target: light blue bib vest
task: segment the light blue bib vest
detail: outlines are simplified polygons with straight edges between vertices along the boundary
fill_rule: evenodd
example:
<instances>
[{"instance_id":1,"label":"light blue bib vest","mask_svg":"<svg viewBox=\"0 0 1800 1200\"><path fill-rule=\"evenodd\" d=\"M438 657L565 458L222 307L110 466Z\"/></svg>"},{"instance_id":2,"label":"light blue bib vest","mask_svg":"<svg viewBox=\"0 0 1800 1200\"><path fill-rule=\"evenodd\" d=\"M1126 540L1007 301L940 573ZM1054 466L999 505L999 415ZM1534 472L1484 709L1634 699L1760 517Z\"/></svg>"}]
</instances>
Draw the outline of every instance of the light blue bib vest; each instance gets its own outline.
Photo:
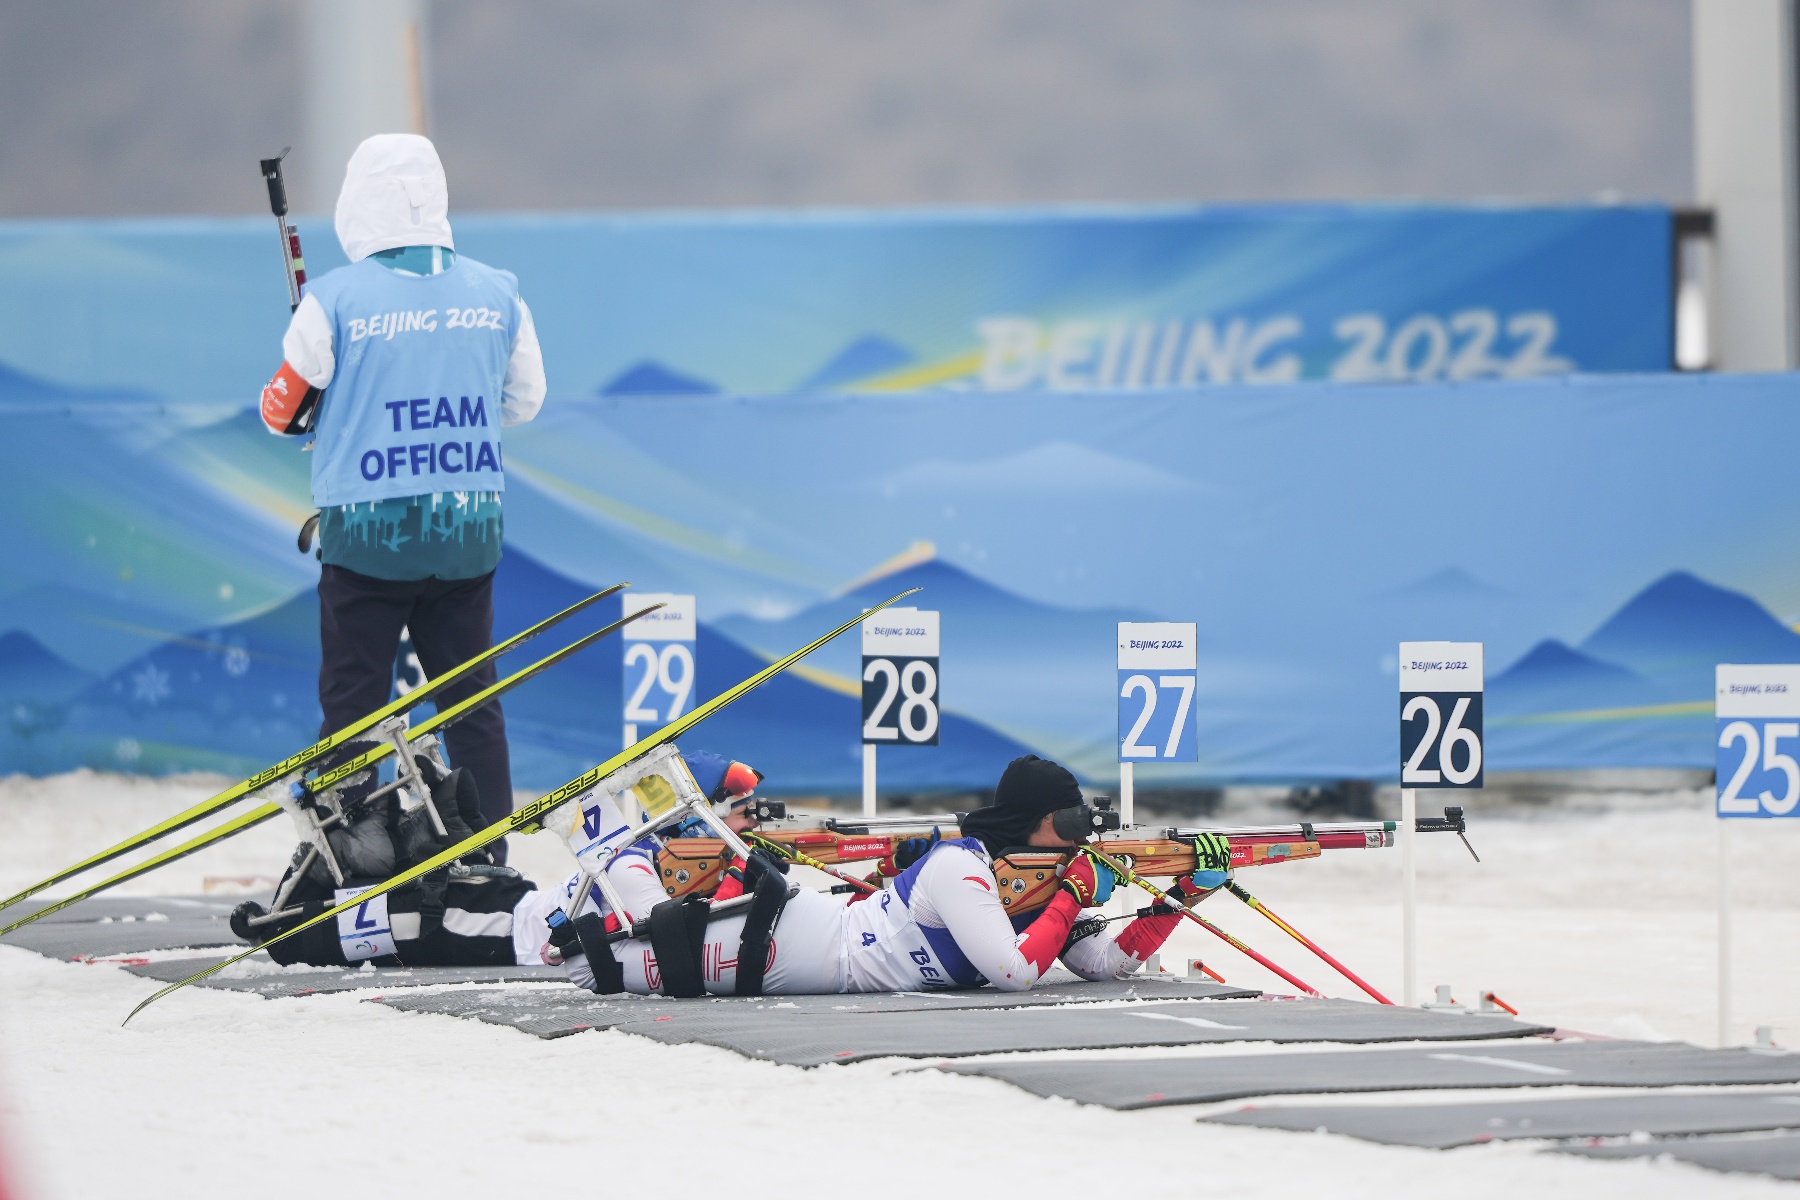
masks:
<instances>
[{"instance_id":1,"label":"light blue bib vest","mask_svg":"<svg viewBox=\"0 0 1800 1200\"><path fill-rule=\"evenodd\" d=\"M503 492L501 388L518 326L517 284L514 275L459 256L448 270L431 276L400 274L371 259L331 271L307 286L332 323L336 372L319 405L312 468L312 498L322 508L434 493Z\"/></svg>"}]
</instances>

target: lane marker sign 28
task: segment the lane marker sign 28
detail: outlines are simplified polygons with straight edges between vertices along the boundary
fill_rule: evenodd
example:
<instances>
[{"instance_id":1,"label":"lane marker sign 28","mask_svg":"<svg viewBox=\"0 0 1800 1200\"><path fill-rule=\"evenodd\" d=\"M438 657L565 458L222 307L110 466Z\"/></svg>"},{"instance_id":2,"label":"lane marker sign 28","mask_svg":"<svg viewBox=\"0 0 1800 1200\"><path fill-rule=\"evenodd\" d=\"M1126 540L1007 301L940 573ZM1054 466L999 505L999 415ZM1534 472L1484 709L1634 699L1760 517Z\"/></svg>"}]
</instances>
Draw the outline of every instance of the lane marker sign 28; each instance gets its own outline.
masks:
<instances>
[{"instance_id":1,"label":"lane marker sign 28","mask_svg":"<svg viewBox=\"0 0 1800 1200\"><path fill-rule=\"evenodd\" d=\"M864 621L862 628L862 740L865 744L938 745L940 738L939 680L940 612L913 608L888 608Z\"/></svg>"}]
</instances>

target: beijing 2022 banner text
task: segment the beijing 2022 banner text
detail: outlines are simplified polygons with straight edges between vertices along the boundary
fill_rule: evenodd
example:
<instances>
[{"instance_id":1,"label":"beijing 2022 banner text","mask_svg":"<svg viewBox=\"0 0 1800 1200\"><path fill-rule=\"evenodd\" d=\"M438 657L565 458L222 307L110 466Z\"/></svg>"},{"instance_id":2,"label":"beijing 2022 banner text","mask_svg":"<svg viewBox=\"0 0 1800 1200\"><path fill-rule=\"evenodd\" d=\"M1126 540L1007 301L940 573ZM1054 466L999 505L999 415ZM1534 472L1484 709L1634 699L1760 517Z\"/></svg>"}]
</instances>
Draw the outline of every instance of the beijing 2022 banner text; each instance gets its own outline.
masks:
<instances>
[{"instance_id":1,"label":"beijing 2022 banner text","mask_svg":"<svg viewBox=\"0 0 1800 1200\"><path fill-rule=\"evenodd\" d=\"M1655 206L1477 207L1302 205L1143 209L615 216L454 216L458 250L516 273L541 333L552 390L562 394L771 394L801 391L896 392L944 388L1051 393L1249 383L1520 378L1565 372L1665 371L1671 362L1671 212ZM273 369L287 312L275 233L268 219L0 223L0 404L93 399L249 404ZM307 262L315 276L343 261L328 222L300 222Z\"/></svg>"}]
</instances>

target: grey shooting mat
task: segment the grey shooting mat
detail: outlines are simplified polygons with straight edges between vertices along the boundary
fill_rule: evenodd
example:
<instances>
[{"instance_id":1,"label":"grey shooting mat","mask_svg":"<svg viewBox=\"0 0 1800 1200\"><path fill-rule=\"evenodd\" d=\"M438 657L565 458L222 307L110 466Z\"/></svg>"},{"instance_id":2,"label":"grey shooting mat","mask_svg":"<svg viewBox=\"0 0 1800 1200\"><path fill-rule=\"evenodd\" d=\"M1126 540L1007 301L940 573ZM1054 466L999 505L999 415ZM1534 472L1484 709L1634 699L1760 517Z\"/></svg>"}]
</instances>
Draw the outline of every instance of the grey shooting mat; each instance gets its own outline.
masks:
<instances>
[{"instance_id":1,"label":"grey shooting mat","mask_svg":"<svg viewBox=\"0 0 1800 1200\"><path fill-rule=\"evenodd\" d=\"M1574 1085L1633 1087L1800 1083L1800 1055L1749 1049L1710 1050L1681 1043L1515 1041L1500 1045L1412 1048L1358 1052L1113 1060L1071 1060L985 1064L942 1069L1004 1080L1034 1093L1123 1109L1291 1094ZM1468 1022L1475 1017L1444 1014L1416 1014ZM1283 1008L1318 1002L1294 1001L1255 1007ZM1520 1032L1545 1032L1519 1024Z\"/></svg>"},{"instance_id":2,"label":"grey shooting mat","mask_svg":"<svg viewBox=\"0 0 1800 1200\"><path fill-rule=\"evenodd\" d=\"M1769 1175L1788 1180L1800 1179L1800 1134L1656 1140L1613 1145L1561 1147L1556 1152L1606 1159L1625 1159L1669 1156L1679 1161L1720 1171Z\"/></svg>"},{"instance_id":3,"label":"grey shooting mat","mask_svg":"<svg viewBox=\"0 0 1800 1200\"><path fill-rule=\"evenodd\" d=\"M1242 1041L1405 1041L1429 1039L1515 1038L1551 1030L1506 1019L1433 1013L1343 1000L1259 1002L1194 1001L1106 1007L1067 1005L1039 1009L808 1013L799 1021L792 1012L703 1010L660 1022L627 1022L622 1030L672 1043L698 1042L727 1048L750 1057L797 1065L814 1065L889 1056L943 1058L1003 1052L1109 1048ZM1118 1064L1129 1072L1134 1063Z\"/></svg>"},{"instance_id":4,"label":"grey shooting mat","mask_svg":"<svg viewBox=\"0 0 1800 1200\"><path fill-rule=\"evenodd\" d=\"M155 913L169 919L118 918L110 921L58 922L47 920L35 922L0 938L0 943L19 946L56 959L117 956L156 950L243 945L231 931L225 918L178 916L177 911L159 907Z\"/></svg>"},{"instance_id":5,"label":"grey shooting mat","mask_svg":"<svg viewBox=\"0 0 1800 1200\"><path fill-rule=\"evenodd\" d=\"M188 896L125 898L98 896L60 910L0 938L0 944L16 945L60 960L127 955L146 951L243 945L228 928L229 913L248 898L267 903L269 895L256 896ZM42 902L26 902L0 912L0 928L45 907Z\"/></svg>"},{"instance_id":6,"label":"grey shooting mat","mask_svg":"<svg viewBox=\"0 0 1800 1200\"><path fill-rule=\"evenodd\" d=\"M599 997L577 988L503 989L487 988L370 998L375 1002L405 1011L437 1013L508 1026L545 1039L600 1028L626 1028L675 1042L708 1038L664 1037L665 1028L709 1027L741 1017L764 1025L808 1023L823 1017L863 1014L919 1014L973 1010L1012 1009L1125 1000L1214 999L1253 997L1256 993L1203 981L1171 980L1084 981L1059 970L1030 991L1009 993L988 989L936 992L843 994L800 996L670 998L623 995Z\"/></svg>"},{"instance_id":7,"label":"grey shooting mat","mask_svg":"<svg viewBox=\"0 0 1800 1200\"><path fill-rule=\"evenodd\" d=\"M250 992L269 998L304 996L362 990L418 987L449 984L560 983L567 979L563 968L542 966L472 967L370 968L364 969L320 968L240 975L215 974L197 982L195 986ZM163 982L179 982L217 962L217 958L193 958L124 965L127 972Z\"/></svg>"},{"instance_id":8,"label":"grey shooting mat","mask_svg":"<svg viewBox=\"0 0 1800 1200\"><path fill-rule=\"evenodd\" d=\"M177 919L227 918L237 906L251 898L265 904L272 898L267 893L256 896L241 895L227 896L208 895L153 897L129 897L97 896L69 906L39 919L41 924L94 922L109 919L115 922L127 918L138 920L154 915ZM0 927L38 912L52 902L31 900L0 911Z\"/></svg>"},{"instance_id":9,"label":"grey shooting mat","mask_svg":"<svg viewBox=\"0 0 1800 1200\"><path fill-rule=\"evenodd\" d=\"M1724 1092L1701 1094L1634 1094L1452 1104L1368 1105L1251 1107L1202 1119L1210 1123L1303 1131L1320 1130L1380 1143L1440 1149L1492 1141L1530 1138L1619 1137L1635 1134L1686 1135L1800 1128L1800 1093Z\"/></svg>"}]
</instances>

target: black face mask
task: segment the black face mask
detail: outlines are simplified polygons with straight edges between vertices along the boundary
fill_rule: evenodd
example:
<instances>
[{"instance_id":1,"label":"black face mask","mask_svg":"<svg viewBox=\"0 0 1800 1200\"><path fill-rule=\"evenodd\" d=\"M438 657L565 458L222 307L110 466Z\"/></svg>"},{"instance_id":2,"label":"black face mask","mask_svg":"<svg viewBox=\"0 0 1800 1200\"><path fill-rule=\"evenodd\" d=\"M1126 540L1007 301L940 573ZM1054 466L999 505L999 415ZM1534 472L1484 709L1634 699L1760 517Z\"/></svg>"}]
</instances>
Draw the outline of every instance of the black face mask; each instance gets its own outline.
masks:
<instances>
[{"instance_id":1,"label":"black face mask","mask_svg":"<svg viewBox=\"0 0 1800 1200\"><path fill-rule=\"evenodd\" d=\"M1084 808L1080 785L1066 767L1028 754L1009 764L996 787L994 804L965 815L961 823L963 835L980 839L988 854L997 856L1008 850L1023 847L1045 816L1062 810ZM1084 839L1092 830L1085 825L1080 837Z\"/></svg>"}]
</instances>

